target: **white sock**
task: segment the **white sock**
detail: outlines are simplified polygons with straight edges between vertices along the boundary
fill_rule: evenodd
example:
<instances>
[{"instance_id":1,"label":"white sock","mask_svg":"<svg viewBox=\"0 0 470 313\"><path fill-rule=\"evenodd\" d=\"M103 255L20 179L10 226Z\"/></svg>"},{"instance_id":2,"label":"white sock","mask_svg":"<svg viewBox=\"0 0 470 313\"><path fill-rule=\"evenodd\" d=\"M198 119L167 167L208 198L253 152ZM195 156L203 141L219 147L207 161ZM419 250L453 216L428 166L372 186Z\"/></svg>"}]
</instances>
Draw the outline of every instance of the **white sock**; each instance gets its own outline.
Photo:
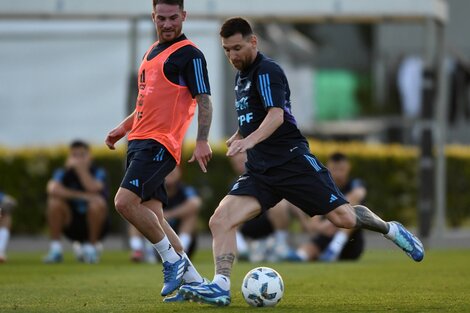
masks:
<instances>
[{"instance_id":1,"label":"white sock","mask_svg":"<svg viewBox=\"0 0 470 313\"><path fill-rule=\"evenodd\" d=\"M384 235L387 239L394 240L398 231L398 227L393 223L388 222L387 224L389 225L389 231L388 233Z\"/></svg>"},{"instance_id":2,"label":"white sock","mask_svg":"<svg viewBox=\"0 0 470 313\"><path fill-rule=\"evenodd\" d=\"M60 253L62 253L62 245L60 240L52 240L50 244L50 250L53 251Z\"/></svg>"},{"instance_id":3,"label":"white sock","mask_svg":"<svg viewBox=\"0 0 470 313\"><path fill-rule=\"evenodd\" d=\"M247 253L249 252L248 245L242 234L238 231L236 233L236 237L237 249L240 255L241 254Z\"/></svg>"},{"instance_id":4,"label":"white sock","mask_svg":"<svg viewBox=\"0 0 470 313\"><path fill-rule=\"evenodd\" d=\"M132 251L142 251L143 249L143 239L139 236L131 236L129 239L129 245Z\"/></svg>"},{"instance_id":5,"label":"white sock","mask_svg":"<svg viewBox=\"0 0 470 313\"><path fill-rule=\"evenodd\" d=\"M154 244L153 245L159 254L163 262L175 263L176 262L182 258L179 254L178 255L170 243L167 237L168 236L164 236L162 240Z\"/></svg>"},{"instance_id":6,"label":"white sock","mask_svg":"<svg viewBox=\"0 0 470 313\"><path fill-rule=\"evenodd\" d=\"M275 240L277 244L287 244L288 235L288 231L284 230L276 230L274 236L275 236Z\"/></svg>"},{"instance_id":7,"label":"white sock","mask_svg":"<svg viewBox=\"0 0 470 313\"><path fill-rule=\"evenodd\" d=\"M2 255L5 253L8 242L9 241L10 233L9 229L5 227L0 227L0 255Z\"/></svg>"},{"instance_id":8,"label":"white sock","mask_svg":"<svg viewBox=\"0 0 470 313\"><path fill-rule=\"evenodd\" d=\"M341 252L348 239L348 236L344 231L340 230L338 231L337 231L332 239L329 244L327 248L328 249L337 255Z\"/></svg>"},{"instance_id":9,"label":"white sock","mask_svg":"<svg viewBox=\"0 0 470 313\"><path fill-rule=\"evenodd\" d=\"M188 261L189 265L186 272L184 273L183 278L186 283L198 282L202 283L203 282L203 278L198 272L186 254L187 253L183 253L182 257L187 259L186 260Z\"/></svg>"},{"instance_id":10,"label":"white sock","mask_svg":"<svg viewBox=\"0 0 470 313\"><path fill-rule=\"evenodd\" d=\"M306 262L309 261L309 257L305 251L301 249L298 249L296 252L296 253L302 261Z\"/></svg>"},{"instance_id":11,"label":"white sock","mask_svg":"<svg viewBox=\"0 0 470 313\"><path fill-rule=\"evenodd\" d=\"M183 247L184 252L188 252L190 246L192 241L192 238L190 234L186 233L181 233L179 236L181 243Z\"/></svg>"},{"instance_id":12,"label":"white sock","mask_svg":"<svg viewBox=\"0 0 470 313\"><path fill-rule=\"evenodd\" d=\"M216 274L212 282L218 285L221 289L226 290L230 290L230 278L226 276L220 274Z\"/></svg>"}]
</instances>

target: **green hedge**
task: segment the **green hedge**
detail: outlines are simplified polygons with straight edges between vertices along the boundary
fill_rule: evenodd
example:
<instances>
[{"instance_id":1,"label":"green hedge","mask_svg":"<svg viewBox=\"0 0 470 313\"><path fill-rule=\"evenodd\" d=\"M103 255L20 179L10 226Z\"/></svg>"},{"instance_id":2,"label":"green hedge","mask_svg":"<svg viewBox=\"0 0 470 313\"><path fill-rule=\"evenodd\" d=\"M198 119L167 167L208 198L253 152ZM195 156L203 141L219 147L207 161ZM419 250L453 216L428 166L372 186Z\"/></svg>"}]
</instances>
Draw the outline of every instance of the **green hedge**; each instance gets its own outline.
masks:
<instances>
[{"instance_id":1,"label":"green hedge","mask_svg":"<svg viewBox=\"0 0 470 313\"><path fill-rule=\"evenodd\" d=\"M417 168L417 149L395 145L368 145L360 143L339 143L311 141L311 148L323 163L329 154L335 151L342 151L350 156L353 166L353 176L362 178L366 182L368 189L367 204L377 213L386 219L397 219L407 224L416 224ZM45 232L45 209L46 199L45 186L54 169L61 166L64 162L67 151L67 147L58 147L50 149L22 149L18 150L0 149L0 188L17 198L19 205L13 214L13 232L18 233L36 234ZM227 192L230 184L234 180L235 175L225 155L225 148L221 145L215 145L213 158L210 163L207 174L202 173L197 164L187 164L192 149L191 145L186 147L183 156L183 177L186 182L195 186L199 191L204 200L201 221L201 225L207 225L208 219L219 202ZM458 226L470 215L470 147L454 147L447 148L447 217L449 225ZM103 148L95 148L93 152L96 163L107 170L110 188L109 208L112 215L113 231L121 230L124 224L113 208L112 200L123 174L125 155L125 150L110 151Z\"/></svg>"}]
</instances>

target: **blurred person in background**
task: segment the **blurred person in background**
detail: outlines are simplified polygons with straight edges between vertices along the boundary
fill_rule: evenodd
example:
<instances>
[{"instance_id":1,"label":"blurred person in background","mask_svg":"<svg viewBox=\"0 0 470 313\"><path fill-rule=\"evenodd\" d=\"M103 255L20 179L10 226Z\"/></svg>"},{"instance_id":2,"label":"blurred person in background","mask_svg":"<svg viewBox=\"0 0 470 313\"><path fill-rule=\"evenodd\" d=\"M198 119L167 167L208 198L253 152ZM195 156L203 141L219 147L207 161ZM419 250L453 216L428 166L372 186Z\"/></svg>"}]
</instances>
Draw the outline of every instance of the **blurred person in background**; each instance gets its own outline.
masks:
<instances>
[{"instance_id":1,"label":"blurred person in background","mask_svg":"<svg viewBox=\"0 0 470 313\"><path fill-rule=\"evenodd\" d=\"M47 185L47 219L51 240L49 252L43 261L47 263L58 263L63 261L63 249L61 241L62 233L77 244L74 245L77 259L87 263L97 263L99 259L99 241L105 236L108 227L107 190L105 170L93 164L91 152L88 143L77 139L70 144L68 156L66 160L65 167L55 170L52 178Z\"/></svg>"},{"instance_id":2,"label":"blurred person in background","mask_svg":"<svg viewBox=\"0 0 470 313\"><path fill-rule=\"evenodd\" d=\"M0 191L0 263L4 263L7 260L6 251L9 240L12 221L11 214L12 210L17 206L17 201L11 196Z\"/></svg>"},{"instance_id":3,"label":"blurred person in background","mask_svg":"<svg viewBox=\"0 0 470 313\"><path fill-rule=\"evenodd\" d=\"M304 228L308 233L313 234L311 241L300 246L298 250L290 254L286 259L293 261L313 261L317 260L327 262L332 262L338 260L357 260L362 255L365 243L363 229L348 229L338 228L323 216L316 216L312 218L299 209L292 208ZM349 159L345 154L337 152L329 156L326 166L329 170L334 181L351 205L355 205L364 204L365 199L367 192L365 186L361 180L357 178L350 178L351 165Z\"/></svg>"},{"instance_id":4,"label":"blurred person in background","mask_svg":"<svg viewBox=\"0 0 470 313\"><path fill-rule=\"evenodd\" d=\"M179 236L184 251L190 258L195 251L197 243L197 227L198 217L202 202L195 188L184 184L181 177L182 173L180 166L176 166L174 170L165 178L165 187L167 191L168 199L168 206L163 209L163 213L165 218L173 229ZM136 262L140 262L145 261L149 263L156 263L155 250L148 240L144 239L140 233L130 224L130 245L132 252L131 259Z\"/></svg>"},{"instance_id":5,"label":"blurred person in background","mask_svg":"<svg viewBox=\"0 0 470 313\"><path fill-rule=\"evenodd\" d=\"M289 209L290 205L287 201L283 200L266 212L255 218L246 222L240 226L236 233L236 237L239 260L248 260L251 262L269 261L274 262L285 259L291 250L288 243L289 231L288 229L290 221ZM229 159L236 174L241 175L245 172L245 164L247 160L246 153L239 153Z\"/></svg>"},{"instance_id":6,"label":"blurred person in background","mask_svg":"<svg viewBox=\"0 0 470 313\"><path fill-rule=\"evenodd\" d=\"M116 127L109 132L105 141L109 148L113 149L116 142L127 135L128 143L126 172L115 198L115 207L122 217L130 223L151 242L162 260L164 279L161 295L166 297L163 302L181 301L180 295L170 296L183 283L201 283L204 279L195 269L183 249L181 241L164 217L163 210L168 204L168 198L164 185L164 179L180 162L183 139L198 106L198 130L195 148L189 162L197 161L202 171L206 172L207 165L212 156L212 151L208 142L208 138L212 117L212 106L210 98L210 89L205 58L202 52L183 34L182 29L186 16L183 0L153 0L152 18L157 32L159 41L153 44L144 55L138 74L138 93L135 110Z\"/></svg>"}]
</instances>

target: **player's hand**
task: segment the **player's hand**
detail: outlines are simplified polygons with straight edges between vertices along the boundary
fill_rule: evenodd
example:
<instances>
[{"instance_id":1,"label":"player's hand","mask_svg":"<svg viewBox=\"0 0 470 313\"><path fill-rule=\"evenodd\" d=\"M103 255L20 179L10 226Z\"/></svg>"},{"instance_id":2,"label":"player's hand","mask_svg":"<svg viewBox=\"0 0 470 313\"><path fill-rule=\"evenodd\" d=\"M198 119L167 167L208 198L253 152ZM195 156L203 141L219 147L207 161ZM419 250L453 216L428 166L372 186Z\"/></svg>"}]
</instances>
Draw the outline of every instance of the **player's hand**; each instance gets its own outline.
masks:
<instances>
[{"instance_id":1,"label":"player's hand","mask_svg":"<svg viewBox=\"0 0 470 313\"><path fill-rule=\"evenodd\" d=\"M229 157L233 156L238 153L244 153L248 150L254 147L255 144L251 142L248 138L240 139L242 140L236 139L231 142L231 143L226 154Z\"/></svg>"},{"instance_id":2,"label":"player's hand","mask_svg":"<svg viewBox=\"0 0 470 313\"><path fill-rule=\"evenodd\" d=\"M207 165L210 160L212 156L212 151L208 141L199 140L197 141L196 142L196 146L192 156L188 162L191 163L197 160L202 171L205 173L207 172Z\"/></svg>"},{"instance_id":3,"label":"player's hand","mask_svg":"<svg viewBox=\"0 0 470 313\"><path fill-rule=\"evenodd\" d=\"M242 139L243 137L237 132L229 138L226 142L227 147L230 147L233 142L233 141Z\"/></svg>"},{"instance_id":4,"label":"player's hand","mask_svg":"<svg viewBox=\"0 0 470 313\"><path fill-rule=\"evenodd\" d=\"M105 144L107 145L109 149L114 150L115 148L115 143L125 136L127 132L122 126L118 126L109 132L105 140Z\"/></svg>"}]
</instances>

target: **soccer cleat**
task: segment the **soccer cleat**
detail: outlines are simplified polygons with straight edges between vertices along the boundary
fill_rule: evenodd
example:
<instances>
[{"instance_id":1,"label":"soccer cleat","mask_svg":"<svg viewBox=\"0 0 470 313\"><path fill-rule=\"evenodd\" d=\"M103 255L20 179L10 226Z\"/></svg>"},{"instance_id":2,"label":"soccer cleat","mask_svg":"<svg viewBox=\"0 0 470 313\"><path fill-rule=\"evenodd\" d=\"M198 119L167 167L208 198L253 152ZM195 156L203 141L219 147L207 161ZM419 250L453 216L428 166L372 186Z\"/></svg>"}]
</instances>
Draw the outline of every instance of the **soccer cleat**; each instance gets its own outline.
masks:
<instances>
[{"instance_id":1,"label":"soccer cleat","mask_svg":"<svg viewBox=\"0 0 470 313\"><path fill-rule=\"evenodd\" d=\"M179 293L179 290L178 292L171 296L168 296L163 299L163 302L167 303L176 302L183 302L188 300L190 299L185 299L182 294ZM187 283L187 285L193 286L197 286L202 284L206 284L209 283L208 279L204 278L203 277L203 282L195 282Z\"/></svg>"},{"instance_id":2,"label":"soccer cleat","mask_svg":"<svg viewBox=\"0 0 470 313\"><path fill-rule=\"evenodd\" d=\"M204 283L196 286L186 285L181 286L179 293L187 300L191 300L195 302L205 303L207 304L219 306L228 306L231 302L230 291L221 289L217 284L213 283L208 284Z\"/></svg>"},{"instance_id":3,"label":"soccer cleat","mask_svg":"<svg viewBox=\"0 0 470 313\"><path fill-rule=\"evenodd\" d=\"M61 252L50 250L48 254L44 257L43 262L48 264L59 263L63 262L63 256Z\"/></svg>"},{"instance_id":4,"label":"soccer cleat","mask_svg":"<svg viewBox=\"0 0 470 313\"><path fill-rule=\"evenodd\" d=\"M295 250L291 249L292 250L289 250L287 254L283 260L285 261L294 262L302 262L304 261Z\"/></svg>"},{"instance_id":5,"label":"soccer cleat","mask_svg":"<svg viewBox=\"0 0 470 313\"><path fill-rule=\"evenodd\" d=\"M163 264L164 284L161 293L162 296L166 296L172 293L182 285L183 281L183 276L188 266L188 261L184 258L179 258L181 259L173 263L166 261Z\"/></svg>"},{"instance_id":6,"label":"soccer cleat","mask_svg":"<svg viewBox=\"0 0 470 313\"><path fill-rule=\"evenodd\" d=\"M83 260L84 263L93 264L99 263L99 254L95 246L91 244L84 244L83 247L83 252L82 256Z\"/></svg>"},{"instance_id":7,"label":"soccer cleat","mask_svg":"<svg viewBox=\"0 0 470 313\"><path fill-rule=\"evenodd\" d=\"M142 250L133 250L131 253L131 255L130 260L135 263L139 263L143 262L144 258L144 254Z\"/></svg>"},{"instance_id":8,"label":"soccer cleat","mask_svg":"<svg viewBox=\"0 0 470 313\"><path fill-rule=\"evenodd\" d=\"M336 253L332 250L328 248L322 252L318 258L319 261L324 262L332 262L337 261L338 257L339 257L338 253Z\"/></svg>"},{"instance_id":9,"label":"soccer cleat","mask_svg":"<svg viewBox=\"0 0 470 313\"><path fill-rule=\"evenodd\" d=\"M410 232L401 224L397 222L393 221L388 223L397 226L397 231L394 238L388 238L391 240L398 246L410 257L416 262L420 262L424 257L424 250L423 245L419 239Z\"/></svg>"},{"instance_id":10,"label":"soccer cleat","mask_svg":"<svg viewBox=\"0 0 470 313\"><path fill-rule=\"evenodd\" d=\"M174 294L175 295L165 297L163 300L163 302L167 303L178 302L182 302L189 301L183 297L183 295L178 292Z\"/></svg>"}]
</instances>

